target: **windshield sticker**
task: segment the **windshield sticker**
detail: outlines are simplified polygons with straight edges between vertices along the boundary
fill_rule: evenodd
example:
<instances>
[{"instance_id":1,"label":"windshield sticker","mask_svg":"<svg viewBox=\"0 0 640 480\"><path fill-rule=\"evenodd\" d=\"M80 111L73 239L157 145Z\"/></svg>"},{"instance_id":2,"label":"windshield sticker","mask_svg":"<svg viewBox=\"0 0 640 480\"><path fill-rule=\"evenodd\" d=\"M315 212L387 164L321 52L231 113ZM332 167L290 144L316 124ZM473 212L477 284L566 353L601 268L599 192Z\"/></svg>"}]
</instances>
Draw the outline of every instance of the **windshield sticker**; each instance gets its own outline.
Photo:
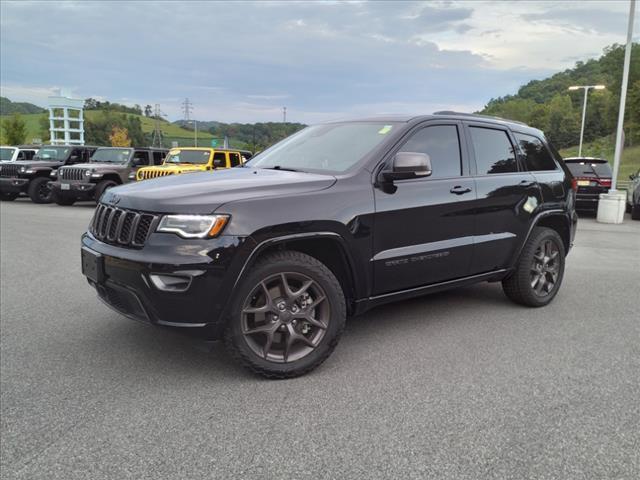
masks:
<instances>
[{"instance_id":1,"label":"windshield sticker","mask_svg":"<svg viewBox=\"0 0 640 480\"><path fill-rule=\"evenodd\" d=\"M378 134L384 135L388 133L392 129L392 125L386 125L378 131Z\"/></svg>"},{"instance_id":2,"label":"windshield sticker","mask_svg":"<svg viewBox=\"0 0 640 480\"><path fill-rule=\"evenodd\" d=\"M169 151L169 154L172 155L177 155L181 152L180 151L179 149L173 149Z\"/></svg>"}]
</instances>

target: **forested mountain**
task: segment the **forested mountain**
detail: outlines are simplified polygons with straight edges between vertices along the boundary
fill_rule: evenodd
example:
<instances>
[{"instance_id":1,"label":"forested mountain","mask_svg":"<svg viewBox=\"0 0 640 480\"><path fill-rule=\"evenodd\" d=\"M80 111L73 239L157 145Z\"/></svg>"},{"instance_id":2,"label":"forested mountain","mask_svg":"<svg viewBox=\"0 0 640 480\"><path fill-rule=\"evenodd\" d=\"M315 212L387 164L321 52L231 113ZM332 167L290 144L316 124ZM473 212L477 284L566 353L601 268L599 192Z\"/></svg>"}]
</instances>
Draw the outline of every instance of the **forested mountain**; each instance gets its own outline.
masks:
<instances>
[{"instance_id":1,"label":"forested mountain","mask_svg":"<svg viewBox=\"0 0 640 480\"><path fill-rule=\"evenodd\" d=\"M45 111L44 109L33 104L25 102L13 102L9 99L5 97L0 97L0 115L11 115L15 113L25 114L40 113Z\"/></svg>"},{"instance_id":2,"label":"forested mountain","mask_svg":"<svg viewBox=\"0 0 640 480\"><path fill-rule=\"evenodd\" d=\"M521 87L515 95L509 95L491 100L480 113L521 121L545 131L553 143L560 149L578 143L580 131L584 90L568 91L569 86L602 84L606 86L605 90L589 90L585 130L585 142L613 134L616 128L618 113L624 54L624 46L613 45L606 48L600 58L576 63L575 67L556 74L544 80L534 80ZM640 143L640 44L635 43L632 50L625 122L625 133L627 146Z\"/></svg>"}]
</instances>

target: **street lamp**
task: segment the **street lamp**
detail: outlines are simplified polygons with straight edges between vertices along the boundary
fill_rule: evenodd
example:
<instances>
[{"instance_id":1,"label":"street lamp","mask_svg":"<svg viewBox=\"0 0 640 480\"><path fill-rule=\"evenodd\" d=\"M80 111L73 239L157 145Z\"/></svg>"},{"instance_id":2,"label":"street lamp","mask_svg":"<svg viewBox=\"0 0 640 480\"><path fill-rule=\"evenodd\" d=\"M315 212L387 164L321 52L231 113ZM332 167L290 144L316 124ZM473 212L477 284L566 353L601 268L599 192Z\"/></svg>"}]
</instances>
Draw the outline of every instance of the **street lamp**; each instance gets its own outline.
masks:
<instances>
[{"instance_id":1,"label":"street lamp","mask_svg":"<svg viewBox=\"0 0 640 480\"><path fill-rule=\"evenodd\" d=\"M581 157L582 148L585 123L586 112L588 93L589 89L602 90L607 87L604 85L589 85L585 86L570 86L567 90L573 91L581 89L584 89L584 99L583 106L582 119L580 139L578 157Z\"/></svg>"}]
</instances>

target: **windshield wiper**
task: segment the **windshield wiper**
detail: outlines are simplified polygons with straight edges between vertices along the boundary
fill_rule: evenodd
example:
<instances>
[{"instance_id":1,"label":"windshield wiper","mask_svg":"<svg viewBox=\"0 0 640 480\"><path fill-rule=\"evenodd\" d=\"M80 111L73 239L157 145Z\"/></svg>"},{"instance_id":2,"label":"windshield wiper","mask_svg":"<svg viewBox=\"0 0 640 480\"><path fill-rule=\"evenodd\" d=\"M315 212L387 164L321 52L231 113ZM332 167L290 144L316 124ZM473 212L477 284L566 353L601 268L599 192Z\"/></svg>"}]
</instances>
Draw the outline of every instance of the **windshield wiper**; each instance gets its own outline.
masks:
<instances>
[{"instance_id":1,"label":"windshield wiper","mask_svg":"<svg viewBox=\"0 0 640 480\"><path fill-rule=\"evenodd\" d=\"M268 167L258 167L261 168L268 169L285 171L298 172L304 172L301 170L296 169L287 167L283 167L280 165L274 165L276 166Z\"/></svg>"}]
</instances>

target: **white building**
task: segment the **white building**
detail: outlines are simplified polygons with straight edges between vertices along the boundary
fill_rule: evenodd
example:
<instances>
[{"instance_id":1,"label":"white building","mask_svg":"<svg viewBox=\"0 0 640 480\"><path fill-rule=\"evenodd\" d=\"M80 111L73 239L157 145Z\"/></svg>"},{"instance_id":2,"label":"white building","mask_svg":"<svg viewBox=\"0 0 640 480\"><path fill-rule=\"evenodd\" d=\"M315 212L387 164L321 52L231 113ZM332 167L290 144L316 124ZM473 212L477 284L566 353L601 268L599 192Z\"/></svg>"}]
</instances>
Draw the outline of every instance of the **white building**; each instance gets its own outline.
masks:
<instances>
[{"instance_id":1,"label":"white building","mask_svg":"<svg viewBox=\"0 0 640 480\"><path fill-rule=\"evenodd\" d=\"M84 145L84 123L83 112L84 100L61 96L49 96L50 141L51 145Z\"/></svg>"}]
</instances>

